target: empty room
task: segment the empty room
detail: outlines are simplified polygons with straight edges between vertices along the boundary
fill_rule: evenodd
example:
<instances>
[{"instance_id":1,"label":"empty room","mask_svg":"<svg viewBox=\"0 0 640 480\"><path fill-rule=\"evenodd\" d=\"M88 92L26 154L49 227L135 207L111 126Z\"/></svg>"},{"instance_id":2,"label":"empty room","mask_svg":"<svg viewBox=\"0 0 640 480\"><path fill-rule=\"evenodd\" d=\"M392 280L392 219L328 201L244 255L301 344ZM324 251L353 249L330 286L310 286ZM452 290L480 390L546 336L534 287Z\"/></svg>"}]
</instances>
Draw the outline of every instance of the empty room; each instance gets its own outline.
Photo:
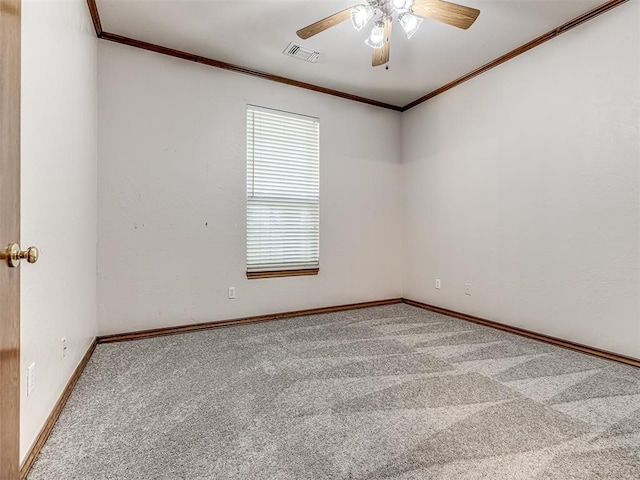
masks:
<instances>
[{"instance_id":1,"label":"empty room","mask_svg":"<svg viewBox=\"0 0 640 480\"><path fill-rule=\"evenodd\" d=\"M640 3L631 0L0 0L0 480L246 480L434 480L640 479Z\"/></svg>"}]
</instances>

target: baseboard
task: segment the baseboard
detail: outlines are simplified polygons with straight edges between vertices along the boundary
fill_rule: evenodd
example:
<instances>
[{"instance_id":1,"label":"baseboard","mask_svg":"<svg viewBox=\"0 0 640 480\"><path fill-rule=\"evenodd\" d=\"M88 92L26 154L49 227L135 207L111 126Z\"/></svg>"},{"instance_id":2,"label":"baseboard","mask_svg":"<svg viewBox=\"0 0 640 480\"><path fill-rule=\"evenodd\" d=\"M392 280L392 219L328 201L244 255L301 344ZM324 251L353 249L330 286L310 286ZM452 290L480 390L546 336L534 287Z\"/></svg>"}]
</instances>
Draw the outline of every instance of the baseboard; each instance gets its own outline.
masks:
<instances>
[{"instance_id":1,"label":"baseboard","mask_svg":"<svg viewBox=\"0 0 640 480\"><path fill-rule=\"evenodd\" d=\"M404 298L396 298L384 300L358 303L294 311L240 318L230 320L160 328L101 336L97 337L97 343L108 343L150 338L216 328L255 323L317 314L337 312L392 304L403 303L452 317L526 337L564 348L592 355L630 365L640 368L640 359L626 356L581 344L486 319Z\"/></svg>"},{"instance_id":2,"label":"baseboard","mask_svg":"<svg viewBox=\"0 0 640 480\"><path fill-rule=\"evenodd\" d=\"M20 468L20 479L23 480L28 476L29 472L41 450L48 438L63 409L77 382L93 353L96 347L97 339L94 339L82 358L72 375L44 425L33 444Z\"/></svg>"},{"instance_id":3,"label":"baseboard","mask_svg":"<svg viewBox=\"0 0 640 480\"><path fill-rule=\"evenodd\" d=\"M557 346L615 361L640 368L640 359L626 356L546 335L440 307L404 298L394 298L385 300L342 305L286 312L274 314L240 318L226 321L201 323L197 324L153 329L98 337L93 341L77 366L20 468L20 479L25 480L37 457L50 434L76 384L93 353L98 343L107 343L124 341L190 332L201 330L269 321L317 314L337 312L371 307L403 303L451 317L511 333Z\"/></svg>"},{"instance_id":4,"label":"baseboard","mask_svg":"<svg viewBox=\"0 0 640 480\"><path fill-rule=\"evenodd\" d=\"M640 367L640 359L622 355L558 338L511 326L497 322L451 310L403 298L403 303L452 317L508 332L557 346L611 360L637 367Z\"/></svg>"},{"instance_id":5,"label":"baseboard","mask_svg":"<svg viewBox=\"0 0 640 480\"><path fill-rule=\"evenodd\" d=\"M209 329L262 322L318 314L337 312L371 307L402 303L403 298L394 298L385 300L366 302L310 309L301 310L226 320L171 327L167 327L116 334L101 336L97 338L97 343L108 343L141 339L177 334Z\"/></svg>"}]
</instances>

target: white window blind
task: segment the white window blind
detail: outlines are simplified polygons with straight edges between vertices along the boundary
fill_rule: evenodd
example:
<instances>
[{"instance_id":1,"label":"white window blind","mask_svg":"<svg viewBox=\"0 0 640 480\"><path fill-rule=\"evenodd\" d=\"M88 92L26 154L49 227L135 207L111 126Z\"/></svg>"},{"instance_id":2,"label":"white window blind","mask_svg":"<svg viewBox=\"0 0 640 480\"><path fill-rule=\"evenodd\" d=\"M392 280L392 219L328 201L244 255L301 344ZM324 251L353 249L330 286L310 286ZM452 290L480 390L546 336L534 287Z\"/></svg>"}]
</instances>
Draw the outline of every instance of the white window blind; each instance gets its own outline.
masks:
<instances>
[{"instance_id":1,"label":"white window blind","mask_svg":"<svg viewBox=\"0 0 640 480\"><path fill-rule=\"evenodd\" d=\"M282 112L249 105L247 109L247 271L254 272L316 268L319 264L319 122L316 118Z\"/></svg>"}]
</instances>

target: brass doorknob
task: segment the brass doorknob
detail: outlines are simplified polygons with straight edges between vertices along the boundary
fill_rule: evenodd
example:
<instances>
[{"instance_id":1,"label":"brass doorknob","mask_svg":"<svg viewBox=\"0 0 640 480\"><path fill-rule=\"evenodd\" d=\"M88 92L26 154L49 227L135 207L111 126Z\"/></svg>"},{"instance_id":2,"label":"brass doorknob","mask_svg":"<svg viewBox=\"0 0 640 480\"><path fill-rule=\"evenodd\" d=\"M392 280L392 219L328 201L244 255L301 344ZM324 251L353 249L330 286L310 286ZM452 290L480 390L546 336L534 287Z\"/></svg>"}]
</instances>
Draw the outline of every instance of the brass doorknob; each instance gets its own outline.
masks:
<instances>
[{"instance_id":1,"label":"brass doorknob","mask_svg":"<svg viewBox=\"0 0 640 480\"><path fill-rule=\"evenodd\" d=\"M18 243L10 243L4 252L0 252L0 260L7 260L8 265L11 267L17 267L19 264L21 259L25 259L29 263L33 263L37 262L39 256L39 252L37 248L33 246L29 247L25 251L21 251Z\"/></svg>"}]
</instances>

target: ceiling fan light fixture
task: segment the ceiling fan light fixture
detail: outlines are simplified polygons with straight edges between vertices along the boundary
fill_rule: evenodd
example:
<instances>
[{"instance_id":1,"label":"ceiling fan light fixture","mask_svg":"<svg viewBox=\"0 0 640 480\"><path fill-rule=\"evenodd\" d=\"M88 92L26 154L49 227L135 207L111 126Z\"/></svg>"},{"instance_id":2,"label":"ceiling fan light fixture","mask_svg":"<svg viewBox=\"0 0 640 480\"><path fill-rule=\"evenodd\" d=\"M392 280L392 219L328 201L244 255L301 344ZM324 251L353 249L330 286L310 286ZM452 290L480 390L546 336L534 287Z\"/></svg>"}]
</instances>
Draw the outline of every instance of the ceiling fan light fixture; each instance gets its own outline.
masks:
<instances>
[{"instance_id":1,"label":"ceiling fan light fixture","mask_svg":"<svg viewBox=\"0 0 640 480\"><path fill-rule=\"evenodd\" d=\"M374 15L374 9L369 5L362 4L354 7L351 12L351 21L354 28L359 31L365 26Z\"/></svg>"},{"instance_id":2,"label":"ceiling fan light fixture","mask_svg":"<svg viewBox=\"0 0 640 480\"><path fill-rule=\"evenodd\" d=\"M414 0L392 0L392 6L399 12L406 12L410 11L413 6L414 2Z\"/></svg>"},{"instance_id":3,"label":"ceiling fan light fixture","mask_svg":"<svg viewBox=\"0 0 640 480\"><path fill-rule=\"evenodd\" d=\"M384 31L385 27L383 21L377 21L374 25L370 35L366 40L365 43L372 48L376 49L378 48L382 48L384 44Z\"/></svg>"},{"instance_id":4,"label":"ceiling fan light fixture","mask_svg":"<svg viewBox=\"0 0 640 480\"><path fill-rule=\"evenodd\" d=\"M404 12L398 17L398 21L406 34L407 38L411 38L413 34L417 31L421 24L423 20L422 18L412 14L408 12Z\"/></svg>"},{"instance_id":5,"label":"ceiling fan light fixture","mask_svg":"<svg viewBox=\"0 0 640 480\"><path fill-rule=\"evenodd\" d=\"M361 30L369 21L375 22L365 43L373 48L371 65L375 67L388 64L393 23L396 19L409 39L418 29L422 22L422 17L427 18L465 30L469 28L476 20L480 14L480 10L455 3L450 0L360 0L360 4L346 8L301 29L296 32L299 37L305 40L326 30L349 20L357 30Z\"/></svg>"}]
</instances>

